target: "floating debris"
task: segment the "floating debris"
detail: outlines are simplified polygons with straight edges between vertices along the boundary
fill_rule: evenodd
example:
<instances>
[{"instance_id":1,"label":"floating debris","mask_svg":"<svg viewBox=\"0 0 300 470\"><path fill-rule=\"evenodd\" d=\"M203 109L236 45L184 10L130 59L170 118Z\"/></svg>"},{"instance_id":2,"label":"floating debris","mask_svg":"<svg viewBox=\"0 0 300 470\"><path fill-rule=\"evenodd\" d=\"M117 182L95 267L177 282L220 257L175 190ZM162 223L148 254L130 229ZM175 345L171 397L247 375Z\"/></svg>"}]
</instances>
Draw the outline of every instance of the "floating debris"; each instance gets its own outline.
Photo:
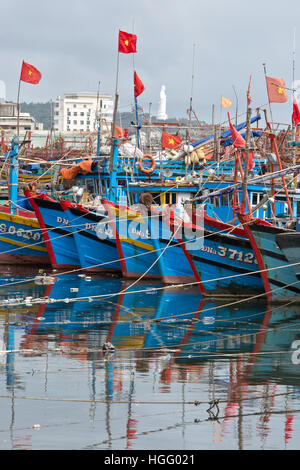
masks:
<instances>
[{"instance_id":1,"label":"floating debris","mask_svg":"<svg viewBox=\"0 0 300 470\"><path fill-rule=\"evenodd\" d=\"M55 280L56 279L52 276L50 276L45 273L41 274L43 275L40 274L36 276L35 276L34 280L35 284L40 285L45 285L54 284Z\"/></svg>"},{"instance_id":2,"label":"floating debris","mask_svg":"<svg viewBox=\"0 0 300 470\"><path fill-rule=\"evenodd\" d=\"M115 348L112 343L108 341L104 343L102 348L104 352L111 352L115 351Z\"/></svg>"}]
</instances>

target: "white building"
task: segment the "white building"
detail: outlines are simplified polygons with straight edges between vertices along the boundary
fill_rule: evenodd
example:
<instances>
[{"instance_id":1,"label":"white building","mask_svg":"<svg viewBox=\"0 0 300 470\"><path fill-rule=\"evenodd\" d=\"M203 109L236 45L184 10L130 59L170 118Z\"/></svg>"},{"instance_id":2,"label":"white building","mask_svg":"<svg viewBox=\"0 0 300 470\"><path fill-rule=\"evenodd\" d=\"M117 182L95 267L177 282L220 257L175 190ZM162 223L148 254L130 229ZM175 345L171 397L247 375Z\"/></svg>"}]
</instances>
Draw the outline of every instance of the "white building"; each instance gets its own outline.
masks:
<instances>
[{"instance_id":1,"label":"white building","mask_svg":"<svg viewBox=\"0 0 300 470\"><path fill-rule=\"evenodd\" d=\"M54 122L54 130L62 134L70 132L71 133L93 132L97 130L98 126L98 119L101 118L101 126L108 129L112 121L113 115L113 102L110 95L99 95L96 93L88 92L66 93L63 98L59 97L54 101L54 114L53 118Z\"/></svg>"},{"instance_id":2,"label":"white building","mask_svg":"<svg viewBox=\"0 0 300 470\"><path fill-rule=\"evenodd\" d=\"M8 102L0 102L0 126L4 131L12 133L16 133L18 125L18 109L16 103ZM43 131L43 124L37 122L29 113L25 113L19 112L19 130L22 134L27 131Z\"/></svg>"}]
</instances>

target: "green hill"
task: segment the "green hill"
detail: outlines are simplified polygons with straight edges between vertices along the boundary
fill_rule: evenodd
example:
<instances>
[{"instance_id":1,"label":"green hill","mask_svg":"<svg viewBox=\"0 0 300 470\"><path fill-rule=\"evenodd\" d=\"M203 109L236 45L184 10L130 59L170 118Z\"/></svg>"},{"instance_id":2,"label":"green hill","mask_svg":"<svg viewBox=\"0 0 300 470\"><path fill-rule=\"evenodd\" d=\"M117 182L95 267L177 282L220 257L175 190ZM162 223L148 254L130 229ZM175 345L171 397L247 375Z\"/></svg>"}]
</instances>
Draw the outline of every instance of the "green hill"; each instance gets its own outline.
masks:
<instances>
[{"instance_id":1,"label":"green hill","mask_svg":"<svg viewBox=\"0 0 300 470\"><path fill-rule=\"evenodd\" d=\"M46 130L50 130L51 126L51 102L41 103L34 103L30 102L32 103L20 103L20 111L29 113L32 117L34 117L37 122L43 123L45 131Z\"/></svg>"}]
</instances>

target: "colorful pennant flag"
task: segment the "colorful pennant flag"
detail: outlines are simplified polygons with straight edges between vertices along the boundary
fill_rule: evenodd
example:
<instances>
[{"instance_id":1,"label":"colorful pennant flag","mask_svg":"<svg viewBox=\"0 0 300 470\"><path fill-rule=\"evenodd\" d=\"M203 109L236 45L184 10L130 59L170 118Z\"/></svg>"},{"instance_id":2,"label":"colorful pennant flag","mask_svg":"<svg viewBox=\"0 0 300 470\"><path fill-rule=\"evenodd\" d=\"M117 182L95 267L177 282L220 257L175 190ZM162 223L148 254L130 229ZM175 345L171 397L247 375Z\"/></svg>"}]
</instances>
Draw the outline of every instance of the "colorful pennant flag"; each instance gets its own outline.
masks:
<instances>
[{"instance_id":1,"label":"colorful pennant flag","mask_svg":"<svg viewBox=\"0 0 300 470\"><path fill-rule=\"evenodd\" d=\"M138 76L135 70L134 73L134 95L136 99L145 89L145 88L142 82Z\"/></svg>"},{"instance_id":2,"label":"colorful pennant flag","mask_svg":"<svg viewBox=\"0 0 300 470\"><path fill-rule=\"evenodd\" d=\"M231 133L233 144L235 148L245 148L246 143L244 139L235 128L232 124L229 113L228 111L228 117Z\"/></svg>"},{"instance_id":3,"label":"colorful pennant flag","mask_svg":"<svg viewBox=\"0 0 300 470\"><path fill-rule=\"evenodd\" d=\"M233 102L229 99L222 96L221 97L221 106L225 108L230 108L232 103Z\"/></svg>"},{"instance_id":4,"label":"colorful pennant flag","mask_svg":"<svg viewBox=\"0 0 300 470\"><path fill-rule=\"evenodd\" d=\"M252 76L250 74L249 85L248 83L247 98L247 102L248 106L250 105L251 101L250 89Z\"/></svg>"},{"instance_id":5,"label":"colorful pennant flag","mask_svg":"<svg viewBox=\"0 0 300 470\"><path fill-rule=\"evenodd\" d=\"M136 48L137 36L133 34L125 32L119 30L118 52L127 54L130 53L137 53Z\"/></svg>"},{"instance_id":6,"label":"colorful pennant flag","mask_svg":"<svg viewBox=\"0 0 300 470\"><path fill-rule=\"evenodd\" d=\"M162 148L175 149L179 148L180 144L181 144L182 140L179 136L173 135L170 134L164 131L162 133L162 140L161 144Z\"/></svg>"},{"instance_id":7,"label":"colorful pennant flag","mask_svg":"<svg viewBox=\"0 0 300 470\"><path fill-rule=\"evenodd\" d=\"M31 65L27 63L23 60L20 78L20 80L31 84L38 84L41 78L41 74L38 69Z\"/></svg>"},{"instance_id":8,"label":"colorful pennant flag","mask_svg":"<svg viewBox=\"0 0 300 470\"><path fill-rule=\"evenodd\" d=\"M293 97L293 107L292 122L296 127L299 122L300 122L300 113L297 101L295 97Z\"/></svg>"},{"instance_id":9,"label":"colorful pennant flag","mask_svg":"<svg viewBox=\"0 0 300 470\"><path fill-rule=\"evenodd\" d=\"M228 111L228 117L231 133L233 144L235 148L245 149L246 143L244 139L235 128L232 124L231 121L230 116ZM250 171L254 167L253 156L253 152L249 150L248 159L248 170ZM244 159L244 155L245 153L243 150L242 155Z\"/></svg>"},{"instance_id":10,"label":"colorful pennant flag","mask_svg":"<svg viewBox=\"0 0 300 470\"><path fill-rule=\"evenodd\" d=\"M288 98L285 88L285 83L283 79L279 78L266 77L267 90L269 102L282 103L286 102Z\"/></svg>"}]
</instances>

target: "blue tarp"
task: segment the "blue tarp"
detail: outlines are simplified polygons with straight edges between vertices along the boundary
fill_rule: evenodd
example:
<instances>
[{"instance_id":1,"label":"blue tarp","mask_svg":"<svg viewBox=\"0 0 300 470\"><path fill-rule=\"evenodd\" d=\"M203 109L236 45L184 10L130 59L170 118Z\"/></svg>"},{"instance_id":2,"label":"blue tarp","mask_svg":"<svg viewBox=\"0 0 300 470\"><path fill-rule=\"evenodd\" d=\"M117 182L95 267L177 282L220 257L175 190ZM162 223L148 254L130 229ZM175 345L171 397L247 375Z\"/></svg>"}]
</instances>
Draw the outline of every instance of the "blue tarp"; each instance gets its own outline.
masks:
<instances>
[{"instance_id":1,"label":"blue tarp","mask_svg":"<svg viewBox=\"0 0 300 470\"><path fill-rule=\"evenodd\" d=\"M225 140L222 142L221 143L222 146L226 147L233 144L233 141L231 136L230 138ZM260 131L251 131L250 136L253 137L260 137L262 134L262 132ZM246 132L240 134L244 139L246 135Z\"/></svg>"},{"instance_id":2,"label":"blue tarp","mask_svg":"<svg viewBox=\"0 0 300 470\"><path fill-rule=\"evenodd\" d=\"M196 147L203 143L204 143L212 139L216 136L212 135L207 137L206 137L192 143L190 144L194 147ZM229 128L228 130L221 133L221 138L224 139L231 136L231 131ZM244 128L245 128L247 124L246 121L242 123L235 126L234 126L237 131L239 131ZM259 115L258 113L255 117L251 118L251 124L261 119L260 113Z\"/></svg>"}]
</instances>

